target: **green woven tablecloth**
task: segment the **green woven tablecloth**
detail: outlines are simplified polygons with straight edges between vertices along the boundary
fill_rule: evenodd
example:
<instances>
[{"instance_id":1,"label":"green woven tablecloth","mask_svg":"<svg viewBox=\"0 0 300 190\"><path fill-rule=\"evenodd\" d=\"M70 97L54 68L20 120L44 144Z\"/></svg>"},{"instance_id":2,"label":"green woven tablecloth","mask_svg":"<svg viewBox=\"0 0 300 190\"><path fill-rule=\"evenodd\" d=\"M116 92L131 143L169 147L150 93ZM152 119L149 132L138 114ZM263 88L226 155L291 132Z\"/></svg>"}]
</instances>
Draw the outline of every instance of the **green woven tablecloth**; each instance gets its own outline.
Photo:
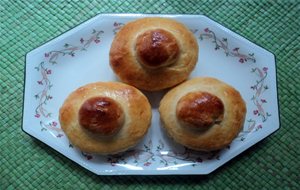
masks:
<instances>
[{"instance_id":1,"label":"green woven tablecloth","mask_svg":"<svg viewBox=\"0 0 300 190\"><path fill-rule=\"evenodd\" d=\"M117 189L125 188L140 189L146 188L155 189L184 189L188 188L219 189L253 189L257 188L268 189L300 189L300 102L300 4L296 0L278 1L232 1L218 0L194 1L178 0L173 2L164 0L156 1L139 0L135 1L114 0L114 1L101 0L84 3L80 1L52 1L48 0L28 1L14 1L2 0L0 4L0 66L0 147L0 189L86 189L90 188ZM86 170L37 140L22 132L21 128L23 99L25 54L34 48L99 13L149 13L204 14L246 37L275 54L277 63L279 100L280 106L281 128L274 134L254 146L211 174L203 176L98 176Z\"/></svg>"}]
</instances>

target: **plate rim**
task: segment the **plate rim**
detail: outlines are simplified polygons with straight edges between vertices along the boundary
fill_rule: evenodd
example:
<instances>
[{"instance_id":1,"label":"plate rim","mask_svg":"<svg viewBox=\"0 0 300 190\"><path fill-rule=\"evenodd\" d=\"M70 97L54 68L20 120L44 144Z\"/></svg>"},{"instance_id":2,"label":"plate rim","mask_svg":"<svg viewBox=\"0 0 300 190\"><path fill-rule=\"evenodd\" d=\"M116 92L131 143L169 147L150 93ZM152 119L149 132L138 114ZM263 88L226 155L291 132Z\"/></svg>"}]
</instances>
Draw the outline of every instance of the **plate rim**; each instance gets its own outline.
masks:
<instances>
[{"instance_id":1,"label":"plate rim","mask_svg":"<svg viewBox=\"0 0 300 190\"><path fill-rule=\"evenodd\" d=\"M23 83L23 94L22 113L21 117L22 119L21 124L21 128L24 133L37 140L49 147L63 156L73 162L77 165L86 169L92 173L98 175L108 176L117 175L166 175L177 175L175 176L184 175L207 175L218 170L226 165L230 161L245 152L251 147L274 134L276 132L281 128L280 105L278 89L278 72L276 55L271 51L260 45L254 42L250 39L231 29L227 26L204 14L167 14L145 13L147 14L139 13L97 13L97 14L77 24L72 27L37 46L28 51L25 55ZM26 74L28 61L28 57L36 50L48 44L52 41L62 36L75 29L81 25L96 18L101 17L105 18L106 17L146 17L148 16L177 18L179 17L184 18L203 17L212 21L216 24L224 28L230 32L230 35L234 34L243 38L249 42L272 55L273 62L275 69L275 81L276 99L278 114L276 118L278 122L278 126L270 133L264 137L257 141L252 142L247 144L240 153L230 157L224 161L221 165L212 169L210 168L205 172L199 173L188 170L181 169L181 171L190 171L188 172L178 173L174 172L175 170L156 170L153 172L155 170L133 170L133 173L130 172L128 173L129 170L113 170L109 172L102 170L100 171L92 170L82 164L80 164L45 142L31 134L24 129L25 121L26 119L24 115L25 105L26 80L27 76ZM136 171L144 171L140 174Z\"/></svg>"}]
</instances>

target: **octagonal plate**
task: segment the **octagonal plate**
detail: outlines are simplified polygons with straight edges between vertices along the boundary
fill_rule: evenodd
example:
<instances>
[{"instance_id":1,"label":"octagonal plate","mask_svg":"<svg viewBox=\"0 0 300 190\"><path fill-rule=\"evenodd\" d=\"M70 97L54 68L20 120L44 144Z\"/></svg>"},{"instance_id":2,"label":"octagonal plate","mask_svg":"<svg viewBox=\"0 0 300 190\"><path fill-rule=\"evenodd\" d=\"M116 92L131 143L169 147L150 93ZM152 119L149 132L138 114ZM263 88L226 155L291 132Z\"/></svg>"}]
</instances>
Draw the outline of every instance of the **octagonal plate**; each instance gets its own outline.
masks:
<instances>
[{"instance_id":1,"label":"octagonal plate","mask_svg":"<svg viewBox=\"0 0 300 190\"><path fill-rule=\"evenodd\" d=\"M100 175L128 175L207 174L213 171L253 145L268 136L279 128L279 121L275 58L273 54L267 51L205 16L201 15L154 15L132 14L100 14L28 53L26 57L26 68L23 121L23 130L30 135L38 139L88 170ZM150 17L166 17L175 19L185 24L194 34L198 41L200 49L198 63L190 78L201 76L215 77L233 86L239 91L246 102L247 108L246 120L243 129L230 146L222 150L206 153L193 151L175 143L169 138L161 127L158 110L159 101L165 93L162 92L145 93L151 102L153 115L151 127L144 139L134 148L118 155L102 156L85 153L72 146L61 129L58 120L58 110L69 93L81 86L91 82L102 81L117 81L116 77L109 66L109 51L112 40L121 27L128 22L139 18Z\"/></svg>"}]
</instances>

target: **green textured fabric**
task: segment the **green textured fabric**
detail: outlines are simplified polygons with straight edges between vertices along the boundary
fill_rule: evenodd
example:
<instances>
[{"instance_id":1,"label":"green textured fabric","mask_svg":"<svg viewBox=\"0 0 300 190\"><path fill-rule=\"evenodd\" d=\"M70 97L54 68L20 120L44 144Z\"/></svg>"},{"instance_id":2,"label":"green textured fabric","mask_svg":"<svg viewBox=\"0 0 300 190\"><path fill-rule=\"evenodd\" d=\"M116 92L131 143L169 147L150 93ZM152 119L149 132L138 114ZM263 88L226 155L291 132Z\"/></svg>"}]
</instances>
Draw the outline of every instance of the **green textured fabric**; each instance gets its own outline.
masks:
<instances>
[{"instance_id":1,"label":"green textured fabric","mask_svg":"<svg viewBox=\"0 0 300 190\"><path fill-rule=\"evenodd\" d=\"M300 127L299 123L300 105L300 6L297 0L273 1L258 0L254 1L221 0L215 1L190 1L184 0L170 1L162 0L156 1L152 0L120 1L95 0L90 2L74 1L57 1L43 0L14 1L2 0L0 4L0 67L0 147L0 189L107 189L119 189L124 188L141 189L145 188L154 189L261 189L300 189ZM276 55L279 99L280 106L281 126L279 131L249 149L210 175L200 176L98 176L86 170L37 140L21 132L22 114L25 54L36 47L99 13L115 13L149 13L204 14L262 46Z\"/></svg>"}]
</instances>

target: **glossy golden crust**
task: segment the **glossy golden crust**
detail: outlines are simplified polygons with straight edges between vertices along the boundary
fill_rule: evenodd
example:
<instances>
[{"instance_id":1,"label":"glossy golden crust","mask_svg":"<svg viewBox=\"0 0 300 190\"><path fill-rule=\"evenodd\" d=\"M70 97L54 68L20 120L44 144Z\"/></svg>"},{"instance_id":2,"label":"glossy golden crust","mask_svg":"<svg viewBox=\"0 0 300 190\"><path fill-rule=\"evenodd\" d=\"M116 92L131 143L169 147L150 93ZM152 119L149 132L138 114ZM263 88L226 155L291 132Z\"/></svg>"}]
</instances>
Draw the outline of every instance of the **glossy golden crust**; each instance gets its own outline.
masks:
<instances>
[{"instance_id":1,"label":"glossy golden crust","mask_svg":"<svg viewBox=\"0 0 300 190\"><path fill-rule=\"evenodd\" d=\"M203 151L209 151L221 149L229 145L241 130L244 124L246 109L246 105L239 92L227 84L219 80L212 78L200 78L202 77L192 79L181 84L169 91L163 98L160 103L159 111L163 125L169 135L177 142L191 149ZM222 119L205 130L196 130L183 126L185 123L180 122L176 114L176 107L180 99L187 94L195 92L195 93L202 92L212 94L222 101L224 108L224 114Z\"/></svg>"},{"instance_id":2,"label":"glossy golden crust","mask_svg":"<svg viewBox=\"0 0 300 190\"><path fill-rule=\"evenodd\" d=\"M219 98L215 96L210 93L204 92L190 92L180 98L177 104L176 109L176 116L183 126L193 129L197 130L198 129L202 129L200 130L206 129L214 124L222 121L224 112L224 106L222 102Z\"/></svg>"},{"instance_id":3,"label":"glossy golden crust","mask_svg":"<svg viewBox=\"0 0 300 190\"><path fill-rule=\"evenodd\" d=\"M124 113L121 107L117 102L112 99L107 97L98 96L90 98L84 101L80 108L78 113L79 125L84 128L94 133L105 136L110 136L116 134L122 127L124 123Z\"/></svg>"},{"instance_id":4,"label":"glossy golden crust","mask_svg":"<svg viewBox=\"0 0 300 190\"><path fill-rule=\"evenodd\" d=\"M136 42L136 52L139 63L148 68L156 69L170 65L174 63L178 60L179 50L178 44L176 39L171 33L161 29L153 29L155 30L150 30L143 33L138 36Z\"/></svg>"},{"instance_id":5,"label":"glossy golden crust","mask_svg":"<svg viewBox=\"0 0 300 190\"><path fill-rule=\"evenodd\" d=\"M112 154L124 151L131 147L135 146L138 142L146 133L150 126L151 118L151 107L146 97L137 89L131 86L117 82L98 82L94 83L91 83L77 89L68 96L59 111L59 118L61 127L73 145L77 147L84 152L102 154ZM111 136L106 136L102 134L93 133L93 132L81 126L79 122L79 110L86 100L95 97L107 97L118 103L124 115L124 120L123 125L117 133Z\"/></svg>"},{"instance_id":6,"label":"glossy golden crust","mask_svg":"<svg viewBox=\"0 0 300 190\"><path fill-rule=\"evenodd\" d=\"M192 33L182 24L171 19L165 18L143 18L126 24L116 35L110 49L110 63L111 67L119 78L124 82L132 85L140 89L151 91L161 90L175 85L185 80L194 68L198 60L198 44L196 39Z\"/></svg>"}]
</instances>

